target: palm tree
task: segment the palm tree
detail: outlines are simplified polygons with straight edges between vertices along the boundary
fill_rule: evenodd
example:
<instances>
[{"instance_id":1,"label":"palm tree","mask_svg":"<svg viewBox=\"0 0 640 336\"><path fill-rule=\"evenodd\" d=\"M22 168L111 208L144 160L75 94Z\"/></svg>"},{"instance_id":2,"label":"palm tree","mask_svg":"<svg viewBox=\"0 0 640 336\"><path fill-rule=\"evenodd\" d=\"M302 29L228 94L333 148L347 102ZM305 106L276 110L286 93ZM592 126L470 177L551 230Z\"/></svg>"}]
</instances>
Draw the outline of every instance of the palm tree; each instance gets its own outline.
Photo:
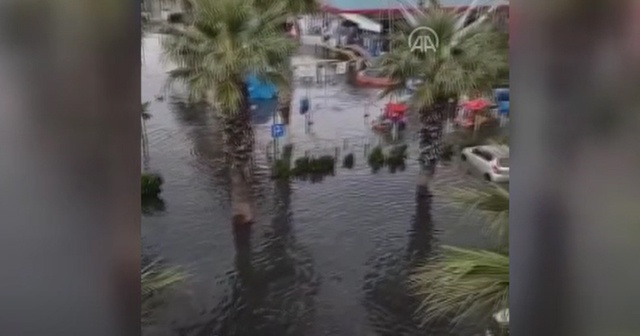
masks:
<instances>
[{"instance_id":1,"label":"palm tree","mask_svg":"<svg viewBox=\"0 0 640 336\"><path fill-rule=\"evenodd\" d=\"M404 89L406 81L410 79L423 79L423 84L419 85L411 99L411 105L419 114L419 118L422 125L420 132L420 158L422 172L433 175L440 156L443 127L443 119L450 104L450 100L457 101L462 94L487 91L494 85L501 70L507 67L507 50L501 40L502 35L498 32L493 24L482 16L469 25L464 26L468 13L458 13L443 9L436 0L428 9L421 9L417 18L408 17L409 24L400 25L392 38L392 47L391 52L381 57L379 65L382 73L396 83L385 90L382 95L386 96ZM412 51L408 41L414 27L430 27L437 35L439 43L435 51Z\"/></svg>"},{"instance_id":2,"label":"palm tree","mask_svg":"<svg viewBox=\"0 0 640 336\"><path fill-rule=\"evenodd\" d=\"M207 101L216 111L223 126L226 160L229 166L231 181L231 198L234 222L247 224L253 220L253 212L249 185L252 176L250 163L254 145L253 131L250 121L249 95L245 82L246 75L255 74L261 79L274 84L282 89L288 87L288 79L285 74L288 68L288 58L295 49L295 43L282 34L282 27L288 17L284 3L275 3L268 8L259 8L253 0L246 1L228 0L195 0L192 21L184 28L173 28L171 34L162 42L166 58L178 67L170 73L170 83L177 80L187 85L191 99Z\"/></svg>"},{"instance_id":3,"label":"palm tree","mask_svg":"<svg viewBox=\"0 0 640 336\"><path fill-rule=\"evenodd\" d=\"M410 280L410 285L415 294L423 300L417 312L424 323L451 317L454 324L466 320L472 320L480 325L488 326L494 314L508 308L509 278L508 229L509 193L497 187L486 191L469 189L459 189L454 192L452 197L454 205L462 206L483 215L489 220L491 229L499 237L499 243L494 251L462 248L445 246L437 257L428 260L424 265L417 268Z\"/></svg>"}]
</instances>

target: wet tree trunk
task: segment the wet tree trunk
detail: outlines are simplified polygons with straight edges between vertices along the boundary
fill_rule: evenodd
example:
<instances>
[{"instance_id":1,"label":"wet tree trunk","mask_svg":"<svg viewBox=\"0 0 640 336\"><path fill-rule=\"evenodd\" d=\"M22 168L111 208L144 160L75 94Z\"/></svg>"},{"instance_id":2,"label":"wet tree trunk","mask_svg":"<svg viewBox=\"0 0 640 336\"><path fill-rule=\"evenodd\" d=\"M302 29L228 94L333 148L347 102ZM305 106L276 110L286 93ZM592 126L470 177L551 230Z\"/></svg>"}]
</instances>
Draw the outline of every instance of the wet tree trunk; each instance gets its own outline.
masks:
<instances>
[{"instance_id":1,"label":"wet tree trunk","mask_svg":"<svg viewBox=\"0 0 640 336\"><path fill-rule=\"evenodd\" d=\"M285 89L281 89L278 95L278 111L283 123L286 125L290 125L290 117L292 101L292 90L294 83L293 73L291 70L288 74L288 79L290 87Z\"/></svg>"},{"instance_id":2,"label":"wet tree trunk","mask_svg":"<svg viewBox=\"0 0 640 336\"><path fill-rule=\"evenodd\" d=\"M436 166L440 158L442 143L444 123L443 125L445 113L447 112L449 105L448 99L437 99L431 106L420 111L419 118L422 126L419 132L419 146L420 150L419 159L421 170L419 185L426 185L428 181L435 173Z\"/></svg>"},{"instance_id":3,"label":"wet tree trunk","mask_svg":"<svg viewBox=\"0 0 640 336\"><path fill-rule=\"evenodd\" d=\"M292 92L294 85L294 77L293 70L289 67L287 75L289 87L285 89L281 89L278 95L278 112L282 120L285 125L290 125L290 116L292 101ZM292 24L286 24L284 30L286 35L293 26L297 33L295 37L293 37L299 45L301 42L301 30L299 25L295 16L290 18Z\"/></svg>"},{"instance_id":4,"label":"wet tree trunk","mask_svg":"<svg viewBox=\"0 0 640 336\"><path fill-rule=\"evenodd\" d=\"M244 99L238 111L226 111L221 116L223 124L223 136L225 147L225 158L228 165L231 183L231 195L232 217L234 224L250 224L254 219L254 213L251 188L252 176L252 169L251 165L254 145L254 135L251 123L248 99L248 92L246 86L242 83L244 90Z\"/></svg>"}]
</instances>

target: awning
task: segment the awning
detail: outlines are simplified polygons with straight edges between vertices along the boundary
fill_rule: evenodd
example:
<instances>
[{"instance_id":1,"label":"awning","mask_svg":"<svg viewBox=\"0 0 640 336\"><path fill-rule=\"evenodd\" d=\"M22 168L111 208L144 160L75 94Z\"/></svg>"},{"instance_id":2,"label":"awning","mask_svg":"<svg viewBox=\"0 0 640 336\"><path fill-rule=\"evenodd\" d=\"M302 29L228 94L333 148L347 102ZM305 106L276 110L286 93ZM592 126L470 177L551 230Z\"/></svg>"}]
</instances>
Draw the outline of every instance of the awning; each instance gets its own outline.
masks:
<instances>
[{"instance_id":1,"label":"awning","mask_svg":"<svg viewBox=\"0 0 640 336\"><path fill-rule=\"evenodd\" d=\"M382 33L382 25L364 16L356 14L341 13L340 16L345 19L352 22L357 24L360 29L378 33Z\"/></svg>"}]
</instances>

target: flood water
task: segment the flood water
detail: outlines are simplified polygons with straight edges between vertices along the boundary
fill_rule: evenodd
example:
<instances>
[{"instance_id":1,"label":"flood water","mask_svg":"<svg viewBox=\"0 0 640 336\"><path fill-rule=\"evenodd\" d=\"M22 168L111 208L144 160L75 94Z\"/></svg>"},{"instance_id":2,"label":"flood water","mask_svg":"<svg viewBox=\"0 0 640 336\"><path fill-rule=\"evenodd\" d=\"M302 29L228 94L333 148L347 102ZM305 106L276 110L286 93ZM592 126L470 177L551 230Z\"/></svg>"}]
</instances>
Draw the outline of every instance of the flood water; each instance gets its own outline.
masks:
<instances>
[{"instance_id":1,"label":"flood water","mask_svg":"<svg viewBox=\"0 0 640 336\"><path fill-rule=\"evenodd\" d=\"M189 275L188 280L178 286L158 314L157 324L145 330L148 335L288 336L358 335L448 335L446 326L420 327L412 317L416 302L407 294L405 283L408 269L415 260L432 252L437 243L479 248L487 244L479 224L465 216L464 212L449 206L441 192L450 187L482 184L455 164L441 166L430 189L435 195L432 199L416 197L417 164L411 159L405 171L394 173L383 171L373 174L364 162L360 140L350 140L346 150L356 153L356 164L353 170L338 169L336 175L317 183L301 181L273 182L263 173L255 186L258 209L257 220L250 230L236 231L230 224L228 184L221 162L222 157L221 134L214 121L203 108L188 105L177 87L161 101L153 98L163 90L166 78L165 71L159 60L160 50L157 36L144 39L144 59L142 69L142 100L151 102L149 111L153 117L146 122L149 153L147 164L150 170L161 173L165 181L163 192L164 210L142 216L143 256L163 259L165 264L182 267ZM295 103L303 95L310 95L314 114L313 134L305 134L303 118L293 110L290 141L303 144L302 151L324 146L331 152L330 139L366 137L368 129L363 117L365 109L380 110L381 102L367 108L375 92L354 89L339 83L329 88L297 89ZM270 114L264 105L255 111L258 165L266 165L263 158L269 138Z\"/></svg>"}]
</instances>

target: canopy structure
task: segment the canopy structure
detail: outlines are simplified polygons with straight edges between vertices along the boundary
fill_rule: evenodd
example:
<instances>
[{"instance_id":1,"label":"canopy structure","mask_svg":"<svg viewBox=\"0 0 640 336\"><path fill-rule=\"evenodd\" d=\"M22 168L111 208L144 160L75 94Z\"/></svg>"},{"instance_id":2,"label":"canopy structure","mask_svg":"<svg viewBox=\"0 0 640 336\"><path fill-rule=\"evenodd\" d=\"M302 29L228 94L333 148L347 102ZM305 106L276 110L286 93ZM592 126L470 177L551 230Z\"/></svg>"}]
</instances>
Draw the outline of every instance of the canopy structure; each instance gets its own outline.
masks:
<instances>
[{"instance_id":1,"label":"canopy structure","mask_svg":"<svg viewBox=\"0 0 640 336\"><path fill-rule=\"evenodd\" d=\"M340 13L339 16L346 20L357 24L360 29L377 33L382 33L382 25L364 16L358 14L344 13Z\"/></svg>"},{"instance_id":2,"label":"canopy structure","mask_svg":"<svg viewBox=\"0 0 640 336\"><path fill-rule=\"evenodd\" d=\"M384 113L384 117L388 119L399 119L403 118L406 111L407 111L408 107L406 104L402 103L394 103L390 102L386 104Z\"/></svg>"}]
</instances>

